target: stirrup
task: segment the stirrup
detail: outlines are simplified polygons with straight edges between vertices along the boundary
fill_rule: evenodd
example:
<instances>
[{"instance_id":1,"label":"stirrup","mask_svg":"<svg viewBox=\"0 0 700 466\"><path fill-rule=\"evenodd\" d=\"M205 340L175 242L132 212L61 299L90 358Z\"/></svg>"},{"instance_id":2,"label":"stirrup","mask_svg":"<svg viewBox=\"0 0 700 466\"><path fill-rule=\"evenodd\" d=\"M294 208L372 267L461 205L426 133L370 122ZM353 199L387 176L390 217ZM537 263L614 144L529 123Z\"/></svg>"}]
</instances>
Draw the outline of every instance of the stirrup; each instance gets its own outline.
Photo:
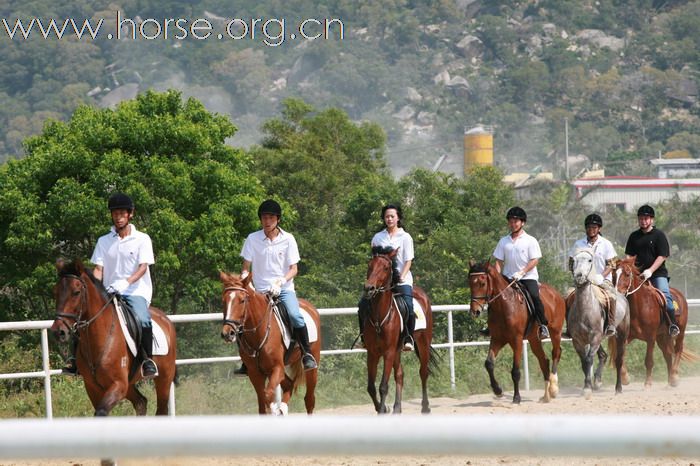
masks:
<instances>
[{"instance_id":1,"label":"stirrup","mask_svg":"<svg viewBox=\"0 0 700 466\"><path fill-rule=\"evenodd\" d=\"M679 335L680 334L680 330L677 324L671 324L669 327L669 334L671 337L675 337Z\"/></svg>"},{"instance_id":2,"label":"stirrup","mask_svg":"<svg viewBox=\"0 0 700 466\"><path fill-rule=\"evenodd\" d=\"M141 365L141 374L143 379L151 379L157 377L159 374L157 366L152 359L145 359Z\"/></svg>"},{"instance_id":3,"label":"stirrup","mask_svg":"<svg viewBox=\"0 0 700 466\"><path fill-rule=\"evenodd\" d=\"M309 353L305 353L302 358L302 361L305 372L306 371L317 369L318 366L316 362L314 356Z\"/></svg>"},{"instance_id":4,"label":"stirrup","mask_svg":"<svg viewBox=\"0 0 700 466\"><path fill-rule=\"evenodd\" d=\"M488 327L485 327L481 329L480 328L479 333L483 336L490 336L490 331Z\"/></svg>"},{"instance_id":5,"label":"stirrup","mask_svg":"<svg viewBox=\"0 0 700 466\"><path fill-rule=\"evenodd\" d=\"M414 351L414 341L412 337L413 336L408 335L404 340L403 348L402 350L406 352L409 352Z\"/></svg>"},{"instance_id":6,"label":"stirrup","mask_svg":"<svg viewBox=\"0 0 700 466\"><path fill-rule=\"evenodd\" d=\"M362 333L360 333L353 343L352 347L350 348L351 350L356 348L359 349L366 349L366 346L364 341L364 337Z\"/></svg>"},{"instance_id":7,"label":"stirrup","mask_svg":"<svg viewBox=\"0 0 700 466\"><path fill-rule=\"evenodd\" d=\"M247 376L248 373L246 365L243 363L242 362L241 366L233 371L234 376Z\"/></svg>"},{"instance_id":8,"label":"stirrup","mask_svg":"<svg viewBox=\"0 0 700 466\"><path fill-rule=\"evenodd\" d=\"M539 335L540 339L545 339L550 338L550 335L548 329L546 325L540 325L539 330Z\"/></svg>"},{"instance_id":9,"label":"stirrup","mask_svg":"<svg viewBox=\"0 0 700 466\"><path fill-rule=\"evenodd\" d=\"M71 376L78 376L80 375L78 371L77 364L76 366L75 361L71 362L73 363L67 363L66 366L61 369L61 371L62 375Z\"/></svg>"},{"instance_id":10,"label":"stirrup","mask_svg":"<svg viewBox=\"0 0 700 466\"><path fill-rule=\"evenodd\" d=\"M605 336L608 337L615 336L616 334L616 329L614 325L608 325L607 329L606 327Z\"/></svg>"},{"instance_id":11,"label":"stirrup","mask_svg":"<svg viewBox=\"0 0 700 466\"><path fill-rule=\"evenodd\" d=\"M571 334L569 332L568 327L566 330L562 332L562 337L568 338L572 338Z\"/></svg>"}]
</instances>

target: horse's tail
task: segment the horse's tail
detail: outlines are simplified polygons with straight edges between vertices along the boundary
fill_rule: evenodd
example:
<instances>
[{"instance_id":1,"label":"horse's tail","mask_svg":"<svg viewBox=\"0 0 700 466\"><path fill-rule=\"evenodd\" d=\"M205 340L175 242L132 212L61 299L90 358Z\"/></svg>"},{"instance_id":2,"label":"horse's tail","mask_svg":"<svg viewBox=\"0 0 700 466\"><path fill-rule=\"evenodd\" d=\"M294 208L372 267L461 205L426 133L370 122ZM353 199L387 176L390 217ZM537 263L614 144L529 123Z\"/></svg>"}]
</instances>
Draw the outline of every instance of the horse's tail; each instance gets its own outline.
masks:
<instances>
[{"instance_id":1,"label":"horse's tail","mask_svg":"<svg viewBox=\"0 0 700 466\"><path fill-rule=\"evenodd\" d=\"M615 356L617 353L617 338L611 337L609 338L608 339L608 351L610 356L608 360L608 364L610 368L615 366Z\"/></svg>"},{"instance_id":2,"label":"horse's tail","mask_svg":"<svg viewBox=\"0 0 700 466\"><path fill-rule=\"evenodd\" d=\"M700 361L700 355L699 355L691 350L687 349L683 349L683 350L680 356L682 361L695 362L696 362Z\"/></svg>"},{"instance_id":3,"label":"horse's tail","mask_svg":"<svg viewBox=\"0 0 700 466\"><path fill-rule=\"evenodd\" d=\"M291 370L293 375L292 380L293 378L293 388L292 393L296 393L299 386L305 385L306 381L305 373L302 362L301 357L299 360L291 365Z\"/></svg>"},{"instance_id":4,"label":"horse's tail","mask_svg":"<svg viewBox=\"0 0 700 466\"><path fill-rule=\"evenodd\" d=\"M429 375L433 375L437 371L440 369L440 365L442 361L442 356L431 344L429 347L428 372ZM419 361L420 359L419 345L415 345L415 351Z\"/></svg>"}]
</instances>

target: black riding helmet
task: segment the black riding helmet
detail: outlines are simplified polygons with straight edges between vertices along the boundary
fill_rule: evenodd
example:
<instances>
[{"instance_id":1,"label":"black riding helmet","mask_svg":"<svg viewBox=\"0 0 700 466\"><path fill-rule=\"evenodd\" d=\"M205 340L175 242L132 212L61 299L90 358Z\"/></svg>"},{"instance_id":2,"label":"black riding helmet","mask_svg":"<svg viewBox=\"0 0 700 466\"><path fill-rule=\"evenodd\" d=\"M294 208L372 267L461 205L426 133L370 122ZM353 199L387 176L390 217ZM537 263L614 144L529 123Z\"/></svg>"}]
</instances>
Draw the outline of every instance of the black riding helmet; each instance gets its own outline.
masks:
<instances>
[{"instance_id":1,"label":"black riding helmet","mask_svg":"<svg viewBox=\"0 0 700 466\"><path fill-rule=\"evenodd\" d=\"M655 214L654 209L650 206L646 204L640 207L637 212L637 216L648 216L654 218Z\"/></svg>"},{"instance_id":2,"label":"black riding helmet","mask_svg":"<svg viewBox=\"0 0 700 466\"><path fill-rule=\"evenodd\" d=\"M526 223L527 219L527 215L525 211L525 210L518 206L516 206L509 209L506 215L506 219L510 219L512 218L519 219Z\"/></svg>"},{"instance_id":3,"label":"black riding helmet","mask_svg":"<svg viewBox=\"0 0 700 466\"><path fill-rule=\"evenodd\" d=\"M108 208L111 212L116 209L125 209L129 211L134 211L134 204L132 199L127 195L123 193L115 193L110 196L108 203Z\"/></svg>"},{"instance_id":4,"label":"black riding helmet","mask_svg":"<svg viewBox=\"0 0 700 466\"><path fill-rule=\"evenodd\" d=\"M282 212L281 206L275 201L271 199L269 199L262 202L258 209L258 217L261 218L263 214L271 214L275 215L279 218L281 218Z\"/></svg>"},{"instance_id":5,"label":"black riding helmet","mask_svg":"<svg viewBox=\"0 0 700 466\"><path fill-rule=\"evenodd\" d=\"M596 225L600 227L601 227L603 226L603 222L601 217L597 214L596 213L592 213L586 217L584 222L584 226L587 227L590 225Z\"/></svg>"}]
</instances>

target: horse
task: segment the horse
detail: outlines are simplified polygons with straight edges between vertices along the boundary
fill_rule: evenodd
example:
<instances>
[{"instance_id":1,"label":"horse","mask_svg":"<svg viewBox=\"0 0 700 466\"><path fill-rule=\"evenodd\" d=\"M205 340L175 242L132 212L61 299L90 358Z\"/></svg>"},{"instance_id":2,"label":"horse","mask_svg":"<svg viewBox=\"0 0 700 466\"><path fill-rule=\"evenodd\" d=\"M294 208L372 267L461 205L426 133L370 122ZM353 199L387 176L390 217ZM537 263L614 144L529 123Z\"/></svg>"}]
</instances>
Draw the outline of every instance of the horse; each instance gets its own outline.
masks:
<instances>
[{"instance_id":1,"label":"horse","mask_svg":"<svg viewBox=\"0 0 700 466\"><path fill-rule=\"evenodd\" d=\"M374 249L373 256L369 261L364 289L365 296L370 300L370 313L364 321L363 332L367 356L367 390L378 414L384 414L389 412L385 403L388 392L389 377L393 368L396 392L393 408L393 414L400 414L402 410L403 368L401 364L401 358L403 343L401 337L401 318L396 299L392 294L393 259L399 249L388 250ZM413 296L423 310L426 323L425 328L414 330L415 351L420 363L420 375L422 387L422 413L427 415L431 411L428 398L427 380L438 363L437 355L431 345L432 341L433 319L430 299L421 287L413 286ZM378 400L375 382L380 357L385 362L379 389L380 396Z\"/></svg>"},{"instance_id":2,"label":"horse","mask_svg":"<svg viewBox=\"0 0 700 466\"><path fill-rule=\"evenodd\" d=\"M537 359L545 382L544 396L539 401L548 402L557 395L559 391L557 369L561 354L561 338L562 328L565 317L565 301L554 288L544 283L540 285L540 296L544 306L552 343L552 361L551 370L541 342L538 337L538 326L533 324L522 294L514 289L514 282L509 283L493 264L487 262L478 264L470 260L469 283L471 293L470 308L472 314L475 318L488 309L488 328L491 336L488 355L485 362L485 367L488 373L492 390L498 397L502 396L503 392L494 375L495 360L499 352L505 345L509 345L513 352L513 361L511 375L514 385L513 403L519 404L522 398L519 391L520 371L523 348L523 338L528 340Z\"/></svg>"},{"instance_id":3,"label":"horse","mask_svg":"<svg viewBox=\"0 0 700 466\"><path fill-rule=\"evenodd\" d=\"M60 342L66 342L72 333L77 340L76 361L78 372L82 375L87 393L95 410L95 416L107 416L117 403L126 398L132 403L137 415L147 415L147 399L137 390L136 383L142 379L139 371L132 367L136 360L129 349L118 318L113 296L107 293L101 281L95 278L92 271L77 260L73 262L57 263L59 278L53 290L56 306L56 317L50 329ZM157 402L156 415L167 415L170 389L176 377L176 334L174 325L160 309L149 307L152 319L163 331L166 337L168 350L167 354L152 356L160 371L154 380Z\"/></svg>"},{"instance_id":4,"label":"horse","mask_svg":"<svg viewBox=\"0 0 700 466\"><path fill-rule=\"evenodd\" d=\"M289 399L299 385L306 384L305 407L308 414L312 414L315 407L315 389L318 377L318 369L304 371L302 364L302 353L297 344L291 352L286 351L281 323L275 318L274 304L269 295L256 291L251 283L252 273L243 279L239 275L220 272L220 279L223 285L223 311L224 319L221 335L227 343L239 342L240 356L247 369L248 377L256 392L259 414L287 415ZM317 309L305 299L299 299L300 308L312 318L315 330L307 320L311 352L316 361L320 363L321 340L320 335L320 317ZM280 403L275 402L275 390L278 385L282 388L282 398ZM313 342L312 333L314 329L319 337Z\"/></svg>"},{"instance_id":5,"label":"horse","mask_svg":"<svg viewBox=\"0 0 700 466\"><path fill-rule=\"evenodd\" d=\"M593 390L598 390L602 384L602 371L608 356L601 344L605 338L604 329L606 311L599 298L608 299L597 286L591 283L591 276L596 273L594 266L594 251L590 248L578 249L574 254L572 271L576 288L575 295L568 314L568 329L572 339L573 345L579 355L584 375L584 396L589 399ZM614 358L616 370L616 380L615 389L616 393L622 393L622 371L625 349L625 344L629 330L629 308L626 298L620 292L613 291L616 305L615 309L616 335L609 338L615 338L617 342ZM592 382L593 370L593 358L596 353L598 357L598 364Z\"/></svg>"},{"instance_id":6,"label":"horse","mask_svg":"<svg viewBox=\"0 0 700 466\"><path fill-rule=\"evenodd\" d=\"M670 288L673 299L679 306L680 315L675 316L681 333L673 339L668 333L666 303L665 298L653 286L649 281L642 279L633 256L617 261L615 271L617 290L627 296L630 308L630 329L627 342L637 339L646 342L645 365L646 369L645 388L650 388L652 383L653 355L654 341L659 346L667 365L669 386L676 387L679 381L679 367L681 359L697 360L697 355L689 351L684 350L684 337L688 319L688 305L686 299L680 291L674 288Z\"/></svg>"}]
</instances>

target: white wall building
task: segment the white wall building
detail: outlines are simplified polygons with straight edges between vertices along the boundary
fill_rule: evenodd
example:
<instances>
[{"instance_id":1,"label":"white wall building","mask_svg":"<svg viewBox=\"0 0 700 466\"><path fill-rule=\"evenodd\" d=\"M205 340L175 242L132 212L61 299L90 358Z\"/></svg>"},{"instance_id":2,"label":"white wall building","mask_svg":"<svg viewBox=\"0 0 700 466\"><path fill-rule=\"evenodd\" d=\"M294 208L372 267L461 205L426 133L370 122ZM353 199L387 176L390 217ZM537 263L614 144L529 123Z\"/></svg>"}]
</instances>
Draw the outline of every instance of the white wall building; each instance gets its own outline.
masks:
<instances>
[{"instance_id":1,"label":"white wall building","mask_svg":"<svg viewBox=\"0 0 700 466\"><path fill-rule=\"evenodd\" d=\"M669 159L664 159L661 158L649 160L651 164L657 168L657 176L660 178L681 178L691 176L700 176L700 159L687 158Z\"/></svg>"},{"instance_id":2,"label":"white wall building","mask_svg":"<svg viewBox=\"0 0 700 466\"><path fill-rule=\"evenodd\" d=\"M571 182L575 189L577 199L581 200L584 204L593 209L612 205L633 213L641 204L648 204L655 205L662 201L678 196L682 201L687 201L695 197L700 197L700 178L674 179L630 177L605 177L592 179L578 179Z\"/></svg>"}]
</instances>

